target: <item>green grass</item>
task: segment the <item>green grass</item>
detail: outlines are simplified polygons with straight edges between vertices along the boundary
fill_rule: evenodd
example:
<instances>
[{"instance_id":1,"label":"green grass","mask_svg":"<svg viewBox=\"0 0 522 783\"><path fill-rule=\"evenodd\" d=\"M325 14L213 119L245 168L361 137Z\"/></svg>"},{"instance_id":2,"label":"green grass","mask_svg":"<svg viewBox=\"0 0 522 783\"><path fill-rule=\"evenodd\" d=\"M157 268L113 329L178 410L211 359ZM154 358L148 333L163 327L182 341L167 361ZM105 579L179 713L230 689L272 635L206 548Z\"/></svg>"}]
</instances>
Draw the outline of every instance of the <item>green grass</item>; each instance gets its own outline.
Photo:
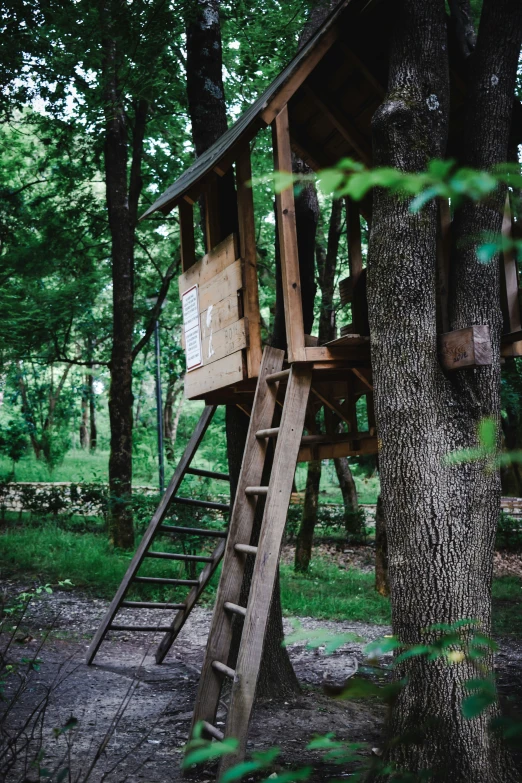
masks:
<instances>
[{"instance_id":1,"label":"green grass","mask_svg":"<svg viewBox=\"0 0 522 783\"><path fill-rule=\"evenodd\" d=\"M86 589L96 596L108 599L113 596L128 566L131 554L113 550L105 536L98 533L78 533L57 528L49 522L39 527L9 527L0 537L0 578L18 577L41 584L70 579L77 588ZM308 575L296 574L290 565L281 565L281 596L284 613L288 616L306 616L327 620L359 621L368 623L385 624L390 622L390 602L376 593L373 586L374 576L354 569L342 570L322 559L315 557ZM493 628L495 635L511 634L522 637L522 580L514 576L494 579L493 589ZM147 560L139 574L153 576L190 577L181 563ZM141 587L132 596L160 600L179 600L186 594L186 588L182 590ZM207 604L212 602L219 577L216 573L204 600ZM160 547L163 551L176 551L176 543L162 539Z\"/></svg>"}]
</instances>

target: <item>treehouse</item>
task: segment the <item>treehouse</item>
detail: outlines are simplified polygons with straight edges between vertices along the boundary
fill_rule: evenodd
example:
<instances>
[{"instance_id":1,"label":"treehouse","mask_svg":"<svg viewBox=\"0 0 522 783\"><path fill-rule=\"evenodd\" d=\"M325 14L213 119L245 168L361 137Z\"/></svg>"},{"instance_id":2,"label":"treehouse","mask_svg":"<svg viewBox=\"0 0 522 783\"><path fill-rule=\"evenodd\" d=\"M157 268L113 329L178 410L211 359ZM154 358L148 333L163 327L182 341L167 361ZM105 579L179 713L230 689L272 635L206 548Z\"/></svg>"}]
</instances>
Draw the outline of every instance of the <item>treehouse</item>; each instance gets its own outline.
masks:
<instances>
[{"instance_id":1,"label":"treehouse","mask_svg":"<svg viewBox=\"0 0 522 783\"><path fill-rule=\"evenodd\" d=\"M372 201L346 202L349 277L340 283L341 304L351 304L352 324L324 346L305 333L302 302L294 194L291 187L276 195L276 216L281 268L287 351L262 346L251 162L251 142L263 128L272 127L274 171L291 172L293 151L315 171L332 165L345 156L372 165L371 118L384 97L387 80L387 5L382 2L344 0L250 109L149 208L144 216L179 209L182 268L179 286L183 312L186 361L185 396L203 400L207 405L87 655L90 664L108 630L165 632L155 658L161 663L222 558L224 560L193 719L209 738L238 737L238 757L244 756L247 733L297 461L376 453L377 439L373 411L373 387L361 234L361 216L371 225ZM218 404L238 405L251 418L233 506L177 494L186 473L228 481L228 475L189 467ZM448 234L452 226L449 204L441 201L437 283L440 363L448 371L491 363L492 353L488 326L470 324L468 328L449 333L447 304L449 275ZM516 259L506 250L503 260L504 355L522 355L522 343ZM187 528L165 523L172 502L230 511L229 524L224 530ZM221 539L212 553L194 555L151 550L158 537L187 534ZM137 575L146 557L201 562L204 567L195 579ZM134 582L161 586L192 585L183 604L125 600ZM116 613L144 608L177 609L171 625L115 625ZM458 57L452 55L452 96L450 142L463 121L461 108L465 85L459 73ZM196 259L195 203L202 205L207 254ZM232 679L225 730L215 725L223 680ZM229 667L233 619L239 617L244 625L235 670ZM250 557L254 562L247 606L242 606L245 564ZM356 402L366 399L367 429L358 431ZM326 433L315 432L315 413L324 407ZM259 538L253 532L257 503L264 504ZM512 223L507 204L502 232L509 237ZM226 756L221 769L238 759Z\"/></svg>"}]
</instances>

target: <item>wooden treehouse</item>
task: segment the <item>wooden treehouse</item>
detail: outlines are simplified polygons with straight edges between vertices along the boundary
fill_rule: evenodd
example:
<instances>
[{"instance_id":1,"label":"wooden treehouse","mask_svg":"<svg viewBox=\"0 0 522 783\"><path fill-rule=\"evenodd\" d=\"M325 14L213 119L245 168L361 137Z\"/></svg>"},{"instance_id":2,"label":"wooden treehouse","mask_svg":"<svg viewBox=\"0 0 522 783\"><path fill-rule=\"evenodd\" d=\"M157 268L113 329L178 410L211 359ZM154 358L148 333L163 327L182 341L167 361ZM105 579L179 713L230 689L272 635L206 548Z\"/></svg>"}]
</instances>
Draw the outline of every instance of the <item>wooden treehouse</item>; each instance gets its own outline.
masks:
<instances>
[{"instance_id":1,"label":"wooden treehouse","mask_svg":"<svg viewBox=\"0 0 522 783\"><path fill-rule=\"evenodd\" d=\"M315 170L327 167L348 156L372 165L371 118L384 97L387 80L386 35L382 3L344 0L250 109L147 210L145 216L178 208L181 240L182 274L178 282L184 321L184 343L187 365L185 397L206 401L204 413L89 651L89 664L109 630L164 632L155 658L161 663L222 557L224 562L194 714L194 723L202 721L208 738L239 737L239 754L222 760L222 767L244 755L247 729L254 696L296 462L377 452L369 335L365 319L356 317L338 338L322 346L304 331L294 199L291 187L276 195L276 213L283 288L287 352L262 346L250 149L253 138L266 126L271 125L275 171L291 172L293 151ZM228 510L228 506L177 494L186 473L228 480L228 476L192 468L191 463L217 405L239 405L251 419L236 496L227 528L220 531L177 527L163 523L172 502ZM447 299L449 263L446 245L452 222L448 203L440 203L438 290L441 365L448 371L492 362L488 328L480 325L448 333ZM371 201L346 203L350 276L341 283L341 304L355 303L352 313L365 312L365 293L360 214L371 224ZM522 343L516 259L508 253L504 254L503 299L505 318L504 355L522 355ZM160 537L186 534L218 537L218 545L211 554L200 556L162 552L157 547ZM191 588L182 604L126 600L127 593L135 583ZM176 611L168 625L121 624L115 617L122 609L137 612L145 607ZM168 577L168 560L200 561L202 570L194 580ZM456 64L452 72L453 102L451 124L453 133L462 121L458 97L466 90ZM193 206L202 202L207 254L197 260ZM224 733L214 723L224 679L233 682ZM240 654L233 670L228 664L234 617L244 618ZM140 577L139 570L146 557L164 558L166 577ZM245 564L247 557L256 559L247 607L239 604ZM361 397L367 401L367 430L358 431L355 405ZM265 504L259 542L251 541L256 504ZM269 484L261 480L269 441L275 443ZM313 422L320 407L324 407L326 434L316 434ZM504 234L511 233L510 212L506 206Z\"/></svg>"}]
</instances>

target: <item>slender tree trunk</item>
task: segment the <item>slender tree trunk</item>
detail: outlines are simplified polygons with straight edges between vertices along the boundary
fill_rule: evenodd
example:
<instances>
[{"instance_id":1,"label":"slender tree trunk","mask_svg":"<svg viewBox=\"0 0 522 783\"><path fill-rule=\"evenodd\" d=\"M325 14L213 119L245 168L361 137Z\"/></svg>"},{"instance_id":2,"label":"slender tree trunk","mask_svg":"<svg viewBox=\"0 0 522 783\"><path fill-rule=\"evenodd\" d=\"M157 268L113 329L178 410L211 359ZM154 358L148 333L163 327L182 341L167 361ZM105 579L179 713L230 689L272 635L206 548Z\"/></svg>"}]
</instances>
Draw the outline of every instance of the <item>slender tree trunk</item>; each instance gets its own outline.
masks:
<instances>
[{"instance_id":1,"label":"slender tree trunk","mask_svg":"<svg viewBox=\"0 0 522 783\"><path fill-rule=\"evenodd\" d=\"M355 481L346 457L333 459L337 477L343 498L345 530L348 537L355 538L362 538L364 535L364 519L359 508L357 491Z\"/></svg>"},{"instance_id":2,"label":"slender tree trunk","mask_svg":"<svg viewBox=\"0 0 522 783\"><path fill-rule=\"evenodd\" d=\"M80 443L81 449L87 449L88 445L88 413L89 409L88 390L88 376L85 376L83 386L82 384L81 403L81 419L79 433Z\"/></svg>"},{"instance_id":3,"label":"slender tree trunk","mask_svg":"<svg viewBox=\"0 0 522 783\"><path fill-rule=\"evenodd\" d=\"M89 408L89 448L91 452L95 452L97 445L97 435L96 412L96 405L94 388L93 365L91 361L90 366L90 370L87 376Z\"/></svg>"},{"instance_id":4,"label":"slender tree trunk","mask_svg":"<svg viewBox=\"0 0 522 783\"><path fill-rule=\"evenodd\" d=\"M180 416L183 407L184 397L183 378L179 379L173 374L169 379L164 408L163 420L166 455L169 462L173 462L175 458L175 444ZM176 407L174 413L174 405Z\"/></svg>"},{"instance_id":5,"label":"slender tree trunk","mask_svg":"<svg viewBox=\"0 0 522 783\"><path fill-rule=\"evenodd\" d=\"M307 572L311 558L315 526L317 522L318 505L321 474L321 462L318 460L314 460L308 463L308 467L303 510L300 526L296 541L295 558L295 571Z\"/></svg>"},{"instance_id":6,"label":"slender tree trunk","mask_svg":"<svg viewBox=\"0 0 522 783\"><path fill-rule=\"evenodd\" d=\"M429 643L441 635L432 625L476 618L487 635L490 631L492 559L495 530L499 511L499 476L479 463L446 466L444 460L449 451L475 445L478 422L486 415L499 422L500 334L498 259L487 265L477 263L475 238L483 232L500 233L503 193L486 204L469 204L458 210L454 221L450 321L452 328L489 323L494 353L492 367L458 371L446 377L437 360L436 281L437 206L433 203L417 214L410 212L408 203L381 191L375 191L368 263L368 293L377 425L382 446L379 459L384 511L388 536L390 582L394 632L403 644ZM400 769L416 775L428 769L436 781L498 783L516 779L498 739L487 729L495 706L471 721L464 718L460 706L468 692L464 683L477 677L476 663L466 660L450 666L443 658L432 661L416 656L398 666L397 677L407 678L393 705L390 724L392 742L386 756ZM388 94L373 118L374 159L377 165L391 165L403 170L423 170L430 159L445 155L449 108L448 47L444 0L401 0L393 7ZM517 0L485 0L468 95L463 162L486 169L506 157L522 23L522 7ZM485 658L482 677L492 673L492 661Z\"/></svg>"},{"instance_id":7,"label":"slender tree trunk","mask_svg":"<svg viewBox=\"0 0 522 783\"><path fill-rule=\"evenodd\" d=\"M121 74L125 59L118 45L118 29L125 6L118 0L105 0L100 7L103 28L102 47L102 70L106 128L104 150L106 196L111 242L113 305L113 337L110 363L111 381L109 396L109 413L111 436L109 467L110 506L109 511L109 536L116 547L129 548L134 545L134 530L130 499L132 488L132 450L133 406L132 383L134 313L134 249L138 202L142 186L141 167L148 102L142 98L134 100L134 122L131 126L124 105L124 89L121 83ZM131 138L130 173L128 181L127 169L129 161L129 134Z\"/></svg>"}]
</instances>

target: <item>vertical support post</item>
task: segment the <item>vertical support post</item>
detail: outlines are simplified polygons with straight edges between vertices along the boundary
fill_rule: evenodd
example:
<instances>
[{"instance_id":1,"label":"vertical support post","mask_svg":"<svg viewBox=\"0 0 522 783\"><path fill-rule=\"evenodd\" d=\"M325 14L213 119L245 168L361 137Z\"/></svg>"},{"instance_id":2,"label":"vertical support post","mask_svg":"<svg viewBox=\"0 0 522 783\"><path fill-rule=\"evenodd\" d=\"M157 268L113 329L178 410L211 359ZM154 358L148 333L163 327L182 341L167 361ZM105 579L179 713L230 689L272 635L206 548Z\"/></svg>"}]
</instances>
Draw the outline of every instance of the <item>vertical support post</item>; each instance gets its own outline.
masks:
<instances>
[{"instance_id":1,"label":"vertical support post","mask_svg":"<svg viewBox=\"0 0 522 783\"><path fill-rule=\"evenodd\" d=\"M439 333L446 333L450 331L448 302L449 294L449 265L450 261L449 256L449 235L451 224L451 215L449 201L446 199L438 199L438 209L439 219L437 237L437 326Z\"/></svg>"},{"instance_id":2,"label":"vertical support post","mask_svg":"<svg viewBox=\"0 0 522 783\"><path fill-rule=\"evenodd\" d=\"M182 199L179 204L180 239L182 270L184 272L195 263L195 249L194 226L193 206L183 199Z\"/></svg>"},{"instance_id":3,"label":"vertical support post","mask_svg":"<svg viewBox=\"0 0 522 783\"><path fill-rule=\"evenodd\" d=\"M348 254L350 273L352 295L363 269L362 262L362 249L359 205L351 199L346 196L345 201L347 224L347 232Z\"/></svg>"},{"instance_id":4,"label":"vertical support post","mask_svg":"<svg viewBox=\"0 0 522 783\"><path fill-rule=\"evenodd\" d=\"M505 302L503 302L504 326L505 331L510 332L514 332L521 329L521 318L519 298L519 288L517 264L514 248L509 245L512 239L512 220L511 209L509 199L509 195L507 193L502 228L502 237L506 242L503 251L504 284L502 288L505 292Z\"/></svg>"},{"instance_id":5,"label":"vertical support post","mask_svg":"<svg viewBox=\"0 0 522 783\"><path fill-rule=\"evenodd\" d=\"M257 269L257 259L254 214L253 193L250 183L252 176L249 142L240 148L236 163L236 175L240 252L244 265L244 274L245 288L243 294L243 308L244 316L248 319L249 343L246 353L247 359L248 377L258 377L262 354Z\"/></svg>"},{"instance_id":6,"label":"vertical support post","mask_svg":"<svg viewBox=\"0 0 522 783\"><path fill-rule=\"evenodd\" d=\"M165 489L164 470L164 457L163 434L163 415L160 366L160 347L159 322L157 319L154 326L156 373L156 396L157 418L158 461L159 471L159 486L160 494L163 495Z\"/></svg>"},{"instance_id":7,"label":"vertical support post","mask_svg":"<svg viewBox=\"0 0 522 783\"><path fill-rule=\"evenodd\" d=\"M217 175L214 174L205 191L204 197L205 211L206 253L210 252L222 239L220 227L219 190Z\"/></svg>"},{"instance_id":8,"label":"vertical support post","mask_svg":"<svg viewBox=\"0 0 522 783\"><path fill-rule=\"evenodd\" d=\"M281 262L282 281L289 362L302 361L306 359L303 316L298 255L295 209L293 188L290 187L276 195L276 206ZM272 123L273 133L274 165L276 171L291 172L292 166L289 126L288 108L286 104Z\"/></svg>"}]
</instances>

